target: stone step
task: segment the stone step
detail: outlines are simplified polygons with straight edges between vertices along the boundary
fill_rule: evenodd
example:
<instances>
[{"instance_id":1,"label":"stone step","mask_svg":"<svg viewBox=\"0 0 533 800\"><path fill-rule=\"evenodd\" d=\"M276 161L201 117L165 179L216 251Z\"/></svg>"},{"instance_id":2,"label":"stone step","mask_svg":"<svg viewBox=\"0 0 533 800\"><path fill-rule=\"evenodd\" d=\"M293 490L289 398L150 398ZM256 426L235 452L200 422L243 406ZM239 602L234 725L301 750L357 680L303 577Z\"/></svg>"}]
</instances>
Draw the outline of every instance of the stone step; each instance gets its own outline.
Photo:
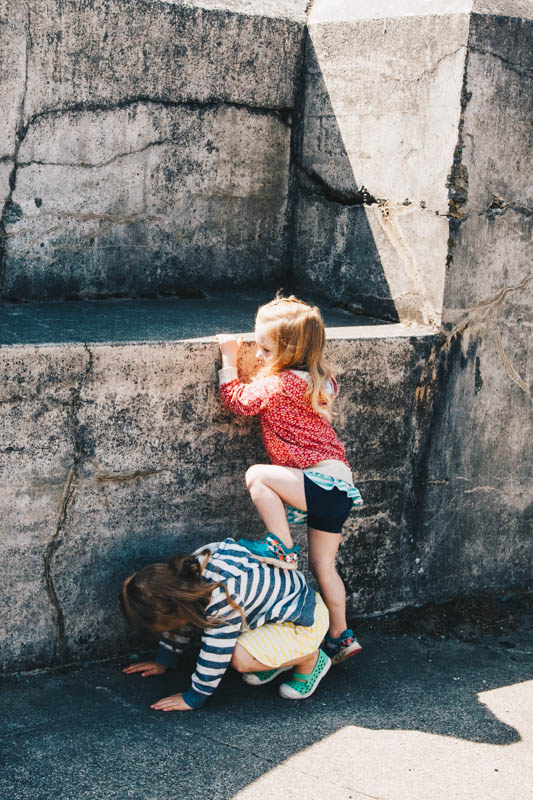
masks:
<instances>
[{"instance_id":1,"label":"stone step","mask_svg":"<svg viewBox=\"0 0 533 800\"><path fill-rule=\"evenodd\" d=\"M5 633L1 669L13 670L113 654L123 645L126 632L118 611L117 596L122 579L138 566L228 535L260 535L262 527L243 482L247 466L266 460L256 419L237 418L220 407L217 390L215 331L250 331L261 296L203 300L119 301L92 303L64 303L2 306L0 423L0 472L3 478L0 506L2 520L0 602ZM345 575L352 608L377 610L414 594L414 575L405 515L418 439L426 421L418 402L435 336L431 329L381 324L327 308L328 357L339 367L340 396L334 425L345 444L366 504L348 520L340 562ZM250 375L256 359L252 333L246 333L241 358L241 374Z\"/></svg>"}]
</instances>

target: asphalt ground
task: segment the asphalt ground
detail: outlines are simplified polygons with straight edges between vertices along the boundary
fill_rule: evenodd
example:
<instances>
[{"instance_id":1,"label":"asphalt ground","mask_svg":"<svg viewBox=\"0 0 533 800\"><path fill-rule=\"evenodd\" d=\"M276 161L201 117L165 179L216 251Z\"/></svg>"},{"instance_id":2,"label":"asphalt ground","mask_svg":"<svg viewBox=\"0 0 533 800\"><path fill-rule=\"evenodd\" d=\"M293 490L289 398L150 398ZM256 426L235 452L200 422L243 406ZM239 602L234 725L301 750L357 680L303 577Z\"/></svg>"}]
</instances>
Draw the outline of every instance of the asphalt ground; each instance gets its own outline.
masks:
<instances>
[{"instance_id":1,"label":"asphalt ground","mask_svg":"<svg viewBox=\"0 0 533 800\"><path fill-rule=\"evenodd\" d=\"M231 669L205 708L185 713L152 711L149 705L157 699L185 688L194 662L189 659L180 670L154 679L123 675L121 668L138 655L129 653L119 663L87 664L76 669L12 676L3 680L0 698L1 728L0 796L5 800L79 800L93 798L100 800L197 800L277 800L373 799L386 800L527 800L533 797L533 629L530 614L521 614L507 631L504 624L483 629L473 642L446 633L385 632L369 625L361 633L364 651L344 664L331 669L313 697L303 701L285 701L276 693L279 680L259 688L246 686Z\"/></svg>"}]
</instances>

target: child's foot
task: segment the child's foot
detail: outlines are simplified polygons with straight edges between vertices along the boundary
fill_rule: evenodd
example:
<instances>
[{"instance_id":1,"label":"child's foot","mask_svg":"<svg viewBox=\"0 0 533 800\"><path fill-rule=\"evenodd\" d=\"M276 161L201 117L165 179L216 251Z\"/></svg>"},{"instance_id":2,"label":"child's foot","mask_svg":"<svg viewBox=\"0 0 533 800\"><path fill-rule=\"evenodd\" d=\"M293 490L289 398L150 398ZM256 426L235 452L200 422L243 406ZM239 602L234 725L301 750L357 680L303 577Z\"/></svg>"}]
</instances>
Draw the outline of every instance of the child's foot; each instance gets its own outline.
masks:
<instances>
[{"instance_id":1,"label":"child's foot","mask_svg":"<svg viewBox=\"0 0 533 800\"><path fill-rule=\"evenodd\" d=\"M283 698L297 700L306 698L312 695L315 691L323 677L327 674L332 664L330 658L320 649L318 657L312 673L308 674L303 674L294 672L290 680L281 684L279 688L279 693Z\"/></svg>"},{"instance_id":2,"label":"child's foot","mask_svg":"<svg viewBox=\"0 0 533 800\"><path fill-rule=\"evenodd\" d=\"M287 520L289 524L298 525L307 523L308 516L306 511L301 510L295 507L288 505L286 508L286 512Z\"/></svg>"},{"instance_id":3,"label":"child's foot","mask_svg":"<svg viewBox=\"0 0 533 800\"><path fill-rule=\"evenodd\" d=\"M355 636L353 630L347 629L337 638L333 638L327 635L323 646L328 655L332 660L332 664L337 664L358 653L363 649Z\"/></svg>"},{"instance_id":4,"label":"child's foot","mask_svg":"<svg viewBox=\"0 0 533 800\"><path fill-rule=\"evenodd\" d=\"M256 686L267 684L274 679L280 674L291 669L291 667L282 667L274 669L257 672L245 673L242 676L243 681L249 685Z\"/></svg>"},{"instance_id":5,"label":"child's foot","mask_svg":"<svg viewBox=\"0 0 533 800\"><path fill-rule=\"evenodd\" d=\"M298 555L301 548L297 545L292 548L287 548L278 537L273 534L269 533L264 540L254 541L244 539L240 539L237 543L247 549L260 561L287 569L298 569Z\"/></svg>"}]
</instances>

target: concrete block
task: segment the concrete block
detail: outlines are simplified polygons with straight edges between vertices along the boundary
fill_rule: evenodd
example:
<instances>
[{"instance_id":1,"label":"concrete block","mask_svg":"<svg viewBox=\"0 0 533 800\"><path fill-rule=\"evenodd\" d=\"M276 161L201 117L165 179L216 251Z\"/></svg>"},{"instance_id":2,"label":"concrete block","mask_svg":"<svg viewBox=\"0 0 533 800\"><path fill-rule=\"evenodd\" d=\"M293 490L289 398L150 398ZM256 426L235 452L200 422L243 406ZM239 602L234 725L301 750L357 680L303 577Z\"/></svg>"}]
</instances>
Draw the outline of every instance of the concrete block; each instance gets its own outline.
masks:
<instances>
[{"instance_id":1,"label":"concrete block","mask_svg":"<svg viewBox=\"0 0 533 800\"><path fill-rule=\"evenodd\" d=\"M49 111L87 104L111 106L139 97L178 102L230 102L270 109L292 108L294 89L294 72L297 67L304 20L301 3L284 3L277 15L264 15L259 3L185 3L160 0L114 0L107 2L96 0L81 4L75 0L41 0L30 4L31 22L31 45L26 103L27 118Z\"/></svg>"},{"instance_id":2,"label":"concrete block","mask_svg":"<svg viewBox=\"0 0 533 800\"><path fill-rule=\"evenodd\" d=\"M287 195L290 130L277 116L225 106L200 111L141 102L115 111L82 111L42 117L32 126L20 148L15 188L11 200L20 213L5 226L8 234L4 280L4 296L15 298L127 294L168 294L184 289L225 286L230 275L234 286L251 284L259 274L266 284L278 280L284 249L284 230Z\"/></svg>"},{"instance_id":3,"label":"concrete block","mask_svg":"<svg viewBox=\"0 0 533 800\"><path fill-rule=\"evenodd\" d=\"M0 0L0 45L1 49L0 70L0 166L2 166L1 159L8 157L13 158L17 146L16 132L22 120L27 62L28 26L28 13L26 8L21 4L10 3L9 0ZM4 204L0 195L0 205Z\"/></svg>"},{"instance_id":4,"label":"concrete block","mask_svg":"<svg viewBox=\"0 0 533 800\"><path fill-rule=\"evenodd\" d=\"M13 488L0 495L0 517L4 526L2 568L3 606L8 634L2 650L4 671L115 654L125 643L126 630L117 608L117 594L124 577L139 566L226 536L261 535L262 525L248 495L243 476L249 465L266 461L257 420L234 417L219 406L215 368L217 345L211 338L182 341L121 345L101 344L3 347L0 351L4 381L1 468ZM434 338L424 330L418 336L400 326L366 327L333 327L329 332L329 356L339 366L341 390L335 424L346 447L368 506L351 516L342 555L352 610L390 606L401 578L396 579L398 552L409 546L406 504L412 479L411 457L424 419L417 409L417 391ZM250 341L243 346L243 376L253 369L255 348ZM410 596L411 559L405 555L405 597ZM375 519L380 520L380 537L375 536ZM303 545L305 530L295 533Z\"/></svg>"},{"instance_id":5,"label":"concrete block","mask_svg":"<svg viewBox=\"0 0 533 800\"><path fill-rule=\"evenodd\" d=\"M334 285L330 291L370 313L382 312L393 318L437 324L440 318L448 244L448 177L457 140L462 82L469 26L469 14L446 12L430 16L420 10L420 3L402 4L389 14L353 5L317 2L309 15L305 100L297 174L302 188L297 203L295 275L300 282L313 281L320 270L323 282Z\"/></svg>"},{"instance_id":6,"label":"concrete block","mask_svg":"<svg viewBox=\"0 0 533 800\"><path fill-rule=\"evenodd\" d=\"M494 315L477 335L473 334L468 342L455 342L444 365L433 426L427 468L420 491L423 497L417 533L422 586L435 588L438 584L440 598L484 592L495 593L500 591L502 576L506 574L507 591L531 589L531 565L533 558L533 492L531 480L531 449L528 444L533 437L532 402L532 360L529 326L520 316L516 322ZM530 305L533 293L529 291Z\"/></svg>"},{"instance_id":7,"label":"concrete block","mask_svg":"<svg viewBox=\"0 0 533 800\"><path fill-rule=\"evenodd\" d=\"M82 346L64 347L60 354L32 347L3 348L0 352L0 471L2 475L0 557L2 576L0 583L0 605L4 610L2 627L1 670L16 663L22 669L54 663L57 654L57 639L65 621L50 579L50 570L55 549L62 542L65 505L68 501L76 446L74 436L76 395L86 367L87 355Z\"/></svg>"},{"instance_id":8,"label":"concrete block","mask_svg":"<svg viewBox=\"0 0 533 800\"><path fill-rule=\"evenodd\" d=\"M29 4L23 12L5 11L0 42L7 53L2 123L5 127L5 150L0 157L14 159L13 188L0 220L8 236L4 252L2 296L12 299L174 293L195 283L249 285L259 274L268 286L277 282L285 264L290 125L305 22L305 3L291 0L262 10L257 3L237 0L228 3L134 2L92 0L88 3L49 1Z\"/></svg>"}]
</instances>

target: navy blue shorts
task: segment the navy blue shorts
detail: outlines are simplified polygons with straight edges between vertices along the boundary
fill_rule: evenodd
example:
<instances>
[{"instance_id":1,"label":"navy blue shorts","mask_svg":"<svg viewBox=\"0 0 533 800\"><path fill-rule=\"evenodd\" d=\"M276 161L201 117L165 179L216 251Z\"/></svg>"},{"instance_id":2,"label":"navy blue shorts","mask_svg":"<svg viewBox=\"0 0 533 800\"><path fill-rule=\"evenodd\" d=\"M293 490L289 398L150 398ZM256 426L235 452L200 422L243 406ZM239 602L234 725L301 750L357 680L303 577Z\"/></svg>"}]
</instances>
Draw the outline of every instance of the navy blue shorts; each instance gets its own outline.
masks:
<instances>
[{"instance_id":1,"label":"navy blue shorts","mask_svg":"<svg viewBox=\"0 0 533 800\"><path fill-rule=\"evenodd\" d=\"M315 529L333 533L341 533L343 525L347 518L354 502L346 493L335 487L329 490L321 487L311 480L304 473L304 486L308 518L307 522L308 526Z\"/></svg>"}]
</instances>

